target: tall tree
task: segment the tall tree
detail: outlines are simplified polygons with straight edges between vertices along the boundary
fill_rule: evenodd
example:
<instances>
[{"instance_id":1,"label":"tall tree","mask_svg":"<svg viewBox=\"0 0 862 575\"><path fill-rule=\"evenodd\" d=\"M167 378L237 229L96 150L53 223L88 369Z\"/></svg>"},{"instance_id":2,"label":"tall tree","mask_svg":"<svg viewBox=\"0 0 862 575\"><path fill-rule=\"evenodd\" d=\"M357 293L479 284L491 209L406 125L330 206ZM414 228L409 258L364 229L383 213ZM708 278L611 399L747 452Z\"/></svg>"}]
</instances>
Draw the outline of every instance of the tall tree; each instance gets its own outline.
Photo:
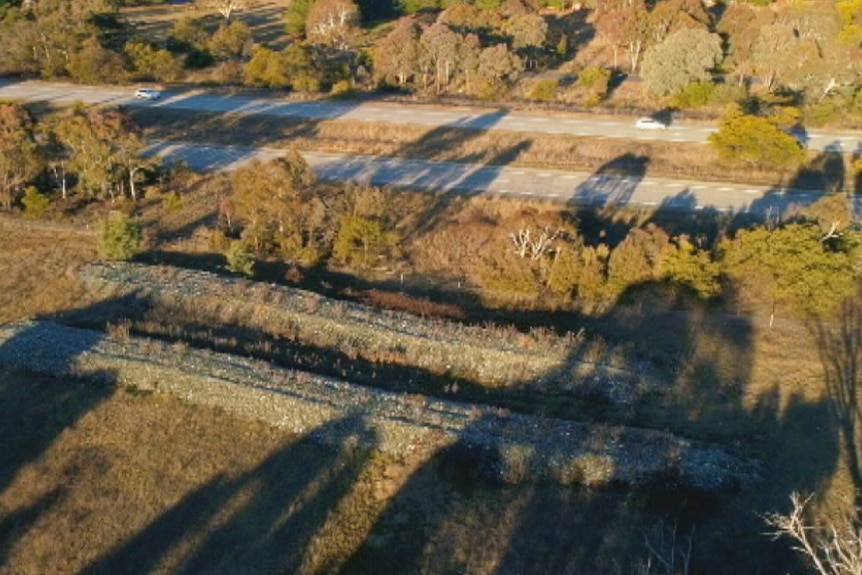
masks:
<instances>
[{"instance_id":1,"label":"tall tree","mask_svg":"<svg viewBox=\"0 0 862 575\"><path fill-rule=\"evenodd\" d=\"M510 18L505 27L505 31L511 38L513 49L522 52L529 68L535 63L536 55L546 43L548 28L547 22L539 14L525 14Z\"/></svg>"},{"instance_id":2,"label":"tall tree","mask_svg":"<svg viewBox=\"0 0 862 575\"><path fill-rule=\"evenodd\" d=\"M419 69L419 57L420 51L419 42L420 32L419 28L411 17L406 17L399 20L394 29L377 43L374 52L374 71L382 81L395 77L399 86L405 86L407 82Z\"/></svg>"},{"instance_id":3,"label":"tall tree","mask_svg":"<svg viewBox=\"0 0 862 575\"><path fill-rule=\"evenodd\" d=\"M71 150L69 166L78 176L79 182L91 196L115 198L125 187L128 180L130 196L136 199L135 177L148 162L140 156L143 146L137 126L129 116L116 110L89 110L79 109L58 121L56 131L60 141Z\"/></svg>"},{"instance_id":4,"label":"tall tree","mask_svg":"<svg viewBox=\"0 0 862 575\"><path fill-rule=\"evenodd\" d=\"M448 25L436 22L423 32L420 41L422 52L422 66L426 74L433 69L435 90L438 94L448 87L451 78L457 68L457 60L459 46L461 38L458 34L451 30Z\"/></svg>"},{"instance_id":5,"label":"tall tree","mask_svg":"<svg viewBox=\"0 0 862 575\"><path fill-rule=\"evenodd\" d=\"M303 209L303 198L308 196L307 190L315 181L313 171L297 152L291 151L281 158L265 163L256 161L231 174L232 199L236 215L245 222L244 237L257 252L270 252L291 236L302 233L303 225L300 217Z\"/></svg>"},{"instance_id":6,"label":"tall tree","mask_svg":"<svg viewBox=\"0 0 862 575\"><path fill-rule=\"evenodd\" d=\"M641 74L650 91L660 94L677 93L690 83L710 80L711 72L719 62L722 54L720 37L701 29L685 28L673 33L662 42L648 50L643 59Z\"/></svg>"},{"instance_id":7,"label":"tall tree","mask_svg":"<svg viewBox=\"0 0 862 575\"><path fill-rule=\"evenodd\" d=\"M614 54L614 67L617 67L617 53L620 46L628 52L631 72L637 71L640 61L640 57L650 41L648 13L645 0L625 0L611 5L602 7L596 14L595 25L599 33L612 47Z\"/></svg>"},{"instance_id":8,"label":"tall tree","mask_svg":"<svg viewBox=\"0 0 862 575\"><path fill-rule=\"evenodd\" d=\"M357 5L351 0L315 0L308 13L306 24L306 37L313 43L320 44L343 50L349 49L352 41L352 37L359 20L359 11Z\"/></svg>"},{"instance_id":9,"label":"tall tree","mask_svg":"<svg viewBox=\"0 0 862 575\"><path fill-rule=\"evenodd\" d=\"M22 190L25 183L34 177L40 168L41 164L38 147L34 135L34 123L28 111L20 105L11 103L0 103L0 201L6 211L10 211L16 199Z\"/></svg>"},{"instance_id":10,"label":"tall tree","mask_svg":"<svg viewBox=\"0 0 862 575\"><path fill-rule=\"evenodd\" d=\"M221 15L225 20L225 24L229 26L232 17L235 12L248 9L254 4L254 0L197 0L198 5L205 11L213 11Z\"/></svg>"}]
</instances>

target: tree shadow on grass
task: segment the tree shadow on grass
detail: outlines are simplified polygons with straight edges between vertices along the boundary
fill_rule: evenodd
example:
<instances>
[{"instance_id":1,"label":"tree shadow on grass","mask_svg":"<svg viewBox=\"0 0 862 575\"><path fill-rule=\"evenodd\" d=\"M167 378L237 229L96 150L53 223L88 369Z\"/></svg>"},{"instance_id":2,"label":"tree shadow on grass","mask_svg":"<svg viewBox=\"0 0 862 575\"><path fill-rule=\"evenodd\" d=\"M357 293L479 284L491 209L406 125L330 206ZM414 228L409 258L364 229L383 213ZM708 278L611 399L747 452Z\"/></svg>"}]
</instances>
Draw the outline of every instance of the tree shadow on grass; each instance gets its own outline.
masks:
<instances>
[{"instance_id":1,"label":"tree shadow on grass","mask_svg":"<svg viewBox=\"0 0 862 575\"><path fill-rule=\"evenodd\" d=\"M114 373L102 372L91 374L100 384L88 384L77 381L71 372L76 358L86 353L102 339L102 335L81 331L75 339L56 341L51 330L46 324L27 325L0 343L0 432L3 439L0 449L0 495L4 495L15 484L17 476L27 467L40 459L65 430L75 426L78 421L113 395L114 390L110 384L114 379ZM38 497L36 501L16 509L0 505L0 564L5 563L5 558L17 539L45 512L64 498L64 490L59 488ZM41 374L30 371L36 364ZM56 373L58 377L52 377L47 373Z\"/></svg>"},{"instance_id":2,"label":"tree shadow on grass","mask_svg":"<svg viewBox=\"0 0 862 575\"><path fill-rule=\"evenodd\" d=\"M35 362L44 373L68 373L77 357L86 353L104 337L100 334L82 331L74 341L55 341L50 327L43 324L34 324L25 327L0 344L0 363L6 370L21 370L4 372L0 384L0 431L5 439L0 454L0 492L4 491L23 467L39 458L63 430L69 427L112 395L114 390L108 385L88 386L27 372ZM113 373L93 374L98 381L113 382Z\"/></svg>"},{"instance_id":3,"label":"tree shadow on grass","mask_svg":"<svg viewBox=\"0 0 862 575\"><path fill-rule=\"evenodd\" d=\"M354 574L396 570L400 573L498 573L539 574L623 572L634 568L634 559L647 558L643 535L664 522L679 522L681 534L697 528L692 573L750 572L800 569L799 561L788 549L762 536L763 524L759 514L782 508L790 490L817 490L838 468L838 448L826 401L810 401L779 383L753 388L751 382L756 342L750 320L710 314L708 309L680 310L675 296L659 293L661 286L640 286L620 299L626 302L595 318L588 328L598 330L609 344L617 343L630 364L659 363L656 386L631 405L630 414L615 413L607 422L611 427L622 422L669 430L686 436L721 443L761 461L762 482L729 494L705 491L682 484L672 473L634 487L611 486L600 489L542 483L509 484L496 472L502 464L490 453L465 440L438 453L413 474L387 506L368 537L340 572ZM575 346L569 354L573 361L582 361L586 344ZM577 376L569 375L570 384L578 385ZM606 386L623 384L608 379Z\"/></svg>"},{"instance_id":4,"label":"tree shadow on grass","mask_svg":"<svg viewBox=\"0 0 862 575\"><path fill-rule=\"evenodd\" d=\"M836 441L840 441L844 454L848 461L848 472L856 492L856 504L859 505L862 491L862 403L860 403L859 374L862 367L862 295L857 295L842 302L839 321L835 323L813 320L809 322L809 328L816 340L822 365L831 414L834 422Z\"/></svg>"},{"instance_id":5,"label":"tree shadow on grass","mask_svg":"<svg viewBox=\"0 0 862 575\"><path fill-rule=\"evenodd\" d=\"M596 208L617 208L626 207L639 184L644 178L647 172L650 160L648 157L626 153L607 162L598 168L589 179L577 187L569 204L573 206L586 206Z\"/></svg>"},{"instance_id":6,"label":"tree shadow on grass","mask_svg":"<svg viewBox=\"0 0 862 575\"><path fill-rule=\"evenodd\" d=\"M286 444L253 469L237 474L221 474L187 495L176 505L162 513L145 527L81 571L80 575L153 572L166 562L173 565L169 572L217 574L296 572L311 538L323 524L329 513L352 486L376 441L374 435L359 417L347 415L313 431L312 435L341 437L338 447L323 448L311 437L302 437Z\"/></svg>"}]
</instances>

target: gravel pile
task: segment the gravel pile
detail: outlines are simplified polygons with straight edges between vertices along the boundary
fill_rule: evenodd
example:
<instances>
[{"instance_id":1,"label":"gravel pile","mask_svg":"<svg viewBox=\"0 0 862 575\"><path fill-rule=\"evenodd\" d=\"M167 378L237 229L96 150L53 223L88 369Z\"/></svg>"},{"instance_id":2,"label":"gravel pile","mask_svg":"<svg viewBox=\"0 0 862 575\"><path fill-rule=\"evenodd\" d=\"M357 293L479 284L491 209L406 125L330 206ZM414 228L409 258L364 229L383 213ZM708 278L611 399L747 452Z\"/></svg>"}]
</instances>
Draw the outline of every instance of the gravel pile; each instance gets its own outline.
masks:
<instances>
[{"instance_id":1,"label":"gravel pile","mask_svg":"<svg viewBox=\"0 0 862 575\"><path fill-rule=\"evenodd\" d=\"M757 465L719 446L691 441L667 433L634 428L599 426L506 413L492 408L382 391L304 372L273 368L267 363L234 356L193 349L142 338L113 339L105 334L49 322L27 322L0 327L0 366L56 376L74 376L177 395L189 401L218 406L242 416L256 418L297 433L309 435L326 444L339 444L352 440L385 452L404 454L418 449L447 448L468 454L481 476L505 482L550 481L591 485L638 484L659 477L671 477L685 486L711 491L742 487L758 478ZM357 434L357 421L370 433Z\"/></svg>"},{"instance_id":2,"label":"gravel pile","mask_svg":"<svg viewBox=\"0 0 862 575\"><path fill-rule=\"evenodd\" d=\"M651 377L619 368L579 360L573 353L574 343L571 338L542 334L524 334L494 326L471 326L446 321L425 319L406 313L383 311L358 304L328 298L312 292L179 268L125 263L96 263L83 268L81 277L93 291L106 298L134 294L168 302L184 301L198 309L210 305L227 317L242 317L244 323L257 328L279 327L301 341L351 352L372 361L382 357L402 358L407 364L439 374L446 373L491 387L517 386L529 383L536 388L575 395L602 396L613 403L627 404L660 387Z\"/></svg>"}]
</instances>

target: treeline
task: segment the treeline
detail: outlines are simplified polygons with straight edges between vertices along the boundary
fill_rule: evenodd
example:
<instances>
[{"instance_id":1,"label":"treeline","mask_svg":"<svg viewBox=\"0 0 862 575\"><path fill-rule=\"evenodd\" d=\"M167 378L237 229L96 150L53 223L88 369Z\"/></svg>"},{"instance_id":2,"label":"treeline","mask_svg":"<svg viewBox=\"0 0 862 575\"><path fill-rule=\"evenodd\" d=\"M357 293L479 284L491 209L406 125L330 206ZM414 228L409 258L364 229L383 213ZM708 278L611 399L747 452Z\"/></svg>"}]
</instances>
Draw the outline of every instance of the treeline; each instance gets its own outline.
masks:
<instances>
[{"instance_id":1,"label":"treeline","mask_svg":"<svg viewBox=\"0 0 862 575\"><path fill-rule=\"evenodd\" d=\"M0 4L0 72L71 78L84 83L187 79L194 70L209 69L206 80L311 92L390 88L434 94L457 94L490 98L522 97L596 105L613 96L611 87L626 75L639 75L652 102L688 107L743 101L754 91L805 106L807 120L862 119L862 0L804 0L797 2L740 2L712 5L699 0L618 0L578 3L541 0L408 0L374 3L369 0L293 0L284 12L285 35L269 46L239 16L253 12L256 0L197 0L199 17L178 19L167 37L157 42L138 33L112 0L44 0L26 2L6 0ZM561 67L576 76L573 83L538 77L531 72ZM589 65L578 55L590 41Z\"/></svg>"},{"instance_id":2,"label":"treeline","mask_svg":"<svg viewBox=\"0 0 862 575\"><path fill-rule=\"evenodd\" d=\"M118 110L80 107L49 116L37 122L26 108L17 104L0 102L0 206L8 212L20 203L28 216L41 217L53 196L65 199L74 191L87 199L115 199L127 197L135 201L140 196L139 184L156 169L156 161L142 155L145 147L139 128L129 116Z\"/></svg>"}]
</instances>

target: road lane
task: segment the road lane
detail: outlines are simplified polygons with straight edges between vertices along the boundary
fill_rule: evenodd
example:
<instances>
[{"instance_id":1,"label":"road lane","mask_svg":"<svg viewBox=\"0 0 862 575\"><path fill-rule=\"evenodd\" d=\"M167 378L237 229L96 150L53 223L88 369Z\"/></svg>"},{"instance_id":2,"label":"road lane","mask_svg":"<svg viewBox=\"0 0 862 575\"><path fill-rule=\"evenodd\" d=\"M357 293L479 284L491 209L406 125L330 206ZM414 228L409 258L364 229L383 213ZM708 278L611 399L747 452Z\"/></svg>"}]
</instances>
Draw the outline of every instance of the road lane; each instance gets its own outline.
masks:
<instances>
[{"instance_id":1,"label":"road lane","mask_svg":"<svg viewBox=\"0 0 862 575\"><path fill-rule=\"evenodd\" d=\"M32 81L18 82L0 79L0 98L35 102L40 101L68 104L79 101L86 103L120 105L233 114L278 116L306 119L340 119L389 124L408 124L435 127L455 127L476 129L555 134L588 137L623 138L647 141L705 143L714 126L684 122L675 123L666 130L639 130L634 127L634 120L625 118L610 119L585 115L557 114L550 115L537 112L515 112L504 109L473 107L447 107L379 102L323 101L302 102L276 98L252 98L241 96L212 94L201 90L180 91L168 89L159 101L134 100L132 87L96 87ZM827 150L862 153L862 132L815 130L808 134L808 147L813 150Z\"/></svg>"},{"instance_id":2,"label":"road lane","mask_svg":"<svg viewBox=\"0 0 862 575\"><path fill-rule=\"evenodd\" d=\"M815 191L743 184L690 181L606 173L592 173L520 167L492 166L451 162L433 162L413 159L314 152L301 152L322 181L359 183L441 193L481 194L530 199L539 199L574 205L601 207L643 207L690 213L706 210L762 216L769 212L784 213L793 206L807 206L823 196ZM255 159L264 161L281 156L284 150L272 148L250 148L196 144L181 142L160 142L151 147L150 152L169 161L181 160L200 170L233 170Z\"/></svg>"}]
</instances>

